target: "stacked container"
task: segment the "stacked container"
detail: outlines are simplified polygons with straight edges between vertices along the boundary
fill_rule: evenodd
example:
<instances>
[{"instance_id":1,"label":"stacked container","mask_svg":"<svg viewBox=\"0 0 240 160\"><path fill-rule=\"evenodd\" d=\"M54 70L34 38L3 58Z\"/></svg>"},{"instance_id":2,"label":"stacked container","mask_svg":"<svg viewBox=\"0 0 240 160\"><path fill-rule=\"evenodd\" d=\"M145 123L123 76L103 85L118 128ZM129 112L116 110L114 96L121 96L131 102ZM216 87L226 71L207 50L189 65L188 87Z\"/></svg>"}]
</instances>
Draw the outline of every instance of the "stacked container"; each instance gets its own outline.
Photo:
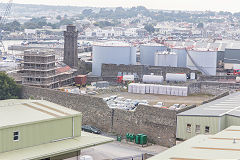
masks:
<instances>
[{"instance_id":1,"label":"stacked container","mask_svg":"<svg viewBox=\"0 0 240 160\"><path fill-rule=\"evenodd\" d=\"M130 93L147 94L159 94L164 95L181 96L188 96L188 87L181 86L177 86L161 85L151 84L147 84L131 83L128 87L128 92Z\"/></svg>"}]
</instances>

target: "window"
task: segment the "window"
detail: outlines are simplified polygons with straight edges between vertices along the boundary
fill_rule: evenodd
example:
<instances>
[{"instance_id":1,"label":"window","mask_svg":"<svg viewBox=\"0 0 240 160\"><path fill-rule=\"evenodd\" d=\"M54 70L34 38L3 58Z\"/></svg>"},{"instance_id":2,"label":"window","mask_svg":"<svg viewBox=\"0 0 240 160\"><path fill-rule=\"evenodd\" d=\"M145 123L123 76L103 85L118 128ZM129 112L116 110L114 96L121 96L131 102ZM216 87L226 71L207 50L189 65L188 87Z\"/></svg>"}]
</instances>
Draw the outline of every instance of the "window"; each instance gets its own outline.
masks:
<instances>
[{"instance_id":1,"label":"window","mask_svg":"<svg viewBox=\"0 0 240 160\"><path fill-rule=\"evenodd\" d=\"M15 131L14 133L13 131L13 139L14 141L18 141L19 139L19 131Z\"/></svg>"},{"instance_id":2,"label":"window","mask_svg":"<svg viewBox=\"0 0 240 160\"><path fill-rule=\"evenodd\" d=\"M210 127L209 126L205 126L205 134L208 134L210 129Z\"/></svg>"},{"instance_id":3,"label":"window","mask_svg":"<svg viewBox=\"0 0 240 160\"><path fill-rule=\"evenodd\" d=\"M187 132L191 133L191 124L187 124Z\"/></svg>"},{"instance_id":4,"label":"window","mask_svg":"<svg viewBox=\"0 0 240 160\"><path fill-rule=\"evenodd\" d=\"M200 134L200 125L196 125L196 131L195 129L196 134Z\"/></svg>"}]
</instances>

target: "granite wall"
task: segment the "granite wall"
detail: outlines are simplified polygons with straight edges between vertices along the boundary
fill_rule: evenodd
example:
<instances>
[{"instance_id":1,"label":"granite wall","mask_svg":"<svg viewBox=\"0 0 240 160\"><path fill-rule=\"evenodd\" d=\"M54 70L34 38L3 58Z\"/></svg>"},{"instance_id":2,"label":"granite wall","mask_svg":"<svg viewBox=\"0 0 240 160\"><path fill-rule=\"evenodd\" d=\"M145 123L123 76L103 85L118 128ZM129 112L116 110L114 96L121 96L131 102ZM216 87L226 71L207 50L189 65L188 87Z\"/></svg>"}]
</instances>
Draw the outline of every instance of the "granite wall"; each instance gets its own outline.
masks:
<instances>
[{"instance_id":1,"label":"granite wall","mask_svg":"<svg viewBox=\"0 0 240 160\"><path fill-rule=\"evenodd\" d=\"M78 111L82 112L83 116L83 124L87 124L95 126L101 129L106 132L112 132L124 136L128 133L133 133L135 134L142 133L146 134L151 142L164 146L169 147L173 147L176 143L175 139L176 137L176 111L172 111L167 109L163 109L154 107L141 105L137 107L136 111L129 111L117 109L110 109L105 102L101 98L93 97L94 96L79 95L63 92L56 90L46 89L28 86L22 86L22 98L27 98L42 99L47 100Z\"/></svg>"}]
</instances>

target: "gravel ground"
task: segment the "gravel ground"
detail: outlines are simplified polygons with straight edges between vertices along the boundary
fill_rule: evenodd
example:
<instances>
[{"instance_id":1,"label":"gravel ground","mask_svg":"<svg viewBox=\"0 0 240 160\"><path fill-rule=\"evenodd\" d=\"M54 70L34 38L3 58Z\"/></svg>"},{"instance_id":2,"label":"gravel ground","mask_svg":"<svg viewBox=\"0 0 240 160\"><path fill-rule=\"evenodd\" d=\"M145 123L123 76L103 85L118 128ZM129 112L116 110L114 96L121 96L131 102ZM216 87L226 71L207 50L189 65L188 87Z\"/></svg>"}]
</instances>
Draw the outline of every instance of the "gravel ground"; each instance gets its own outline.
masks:
<instances>
[{"instance_id":1,"label":"gravel ground","mask_svg":"<svg viewBox=\"0 0 240 160\"><path fill-rule=\"evenodd\" d=\"M113 93L98 94L93 96L104 98L107 97L114 95L118 95L119 97L123 97L127 99L131 99L146 100L148 101L150 105L154 105L158 102L164 102L166 107L168 107L174 104L187 104L188 106L191 105L196 104L194 105L199 105L204 101L209 99L213 97L214 96L206 95L192 95L185 97L175 96L163 95L145 94L136 94L125 92L111 92Z\"/></svg>"}]
</instances>

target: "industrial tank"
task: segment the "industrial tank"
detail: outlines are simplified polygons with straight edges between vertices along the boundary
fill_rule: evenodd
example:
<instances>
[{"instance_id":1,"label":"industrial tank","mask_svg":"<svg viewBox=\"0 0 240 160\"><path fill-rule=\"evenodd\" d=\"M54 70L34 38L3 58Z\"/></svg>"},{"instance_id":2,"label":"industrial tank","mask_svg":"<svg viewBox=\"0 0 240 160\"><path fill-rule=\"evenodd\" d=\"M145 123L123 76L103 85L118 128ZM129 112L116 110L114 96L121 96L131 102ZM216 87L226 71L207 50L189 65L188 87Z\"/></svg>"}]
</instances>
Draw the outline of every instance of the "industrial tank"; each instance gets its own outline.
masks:
<instances>
[{"instance_id":1,"label":"industrial tank","mask_svg":"<svg viewBox=\"0 0 240 160\"><path fill-rule=\"evenodd\" d=\"M154 44L154 43L152 44L145 44L140 46L140 61L142 65L148 65L152 66L154 65L155 53L158 52L167 50L167 47L163 45L159 44Z\"/></svg>"},{"instance_id":2,"label":"industrial tank","mask_svg":"<svg viewBox=\"0 0 240 160\"><path fill-rule=\"evenodd\" d=\"M155 66L164 66L177 67L177 62L178 58L176 53L167 51L162 51L164 52L156 52L155 55Z\"/></svg>"},{"instance_id":3,"label":"industrial tank","mask_svg":"<svg viewBox=\"0 0 240 160\"><path fill-rule=\"evenodd\" d=\"M187 52L185 48L181 47L174 47L176 48L172 48L171 51L177 54L178 58L177 63L177 67L182 67L186 68L187 62Z\"/></svg>"},{"instance_id":4,"label":"industrial tank","mask_svg":"<svg viewBox=\"0 0 240 160\"><path fill-rule=\"evenodd\" d=\"M153 75L143 75L143 82L146 83L150 83L159 84L163 83L164 79L163 76Z\"/></svg>"},{"instance_id":5,"label":"industrial tank","mask_svg":"<svg viewBox=\"0 0 240 160\"><path fill-rule=\"evenodd\" d=\"M166 81L169 82L186 82L187 81L187 77L186 74L178 73L167 73L166 76Z\"/></svg>"},{"instance_id":6,"label":"industrial tank","mask_svg":"<svg viewBox=\"0 0 240 160\"><path fill-rule=\"evenodd\" d=\"M128 43L121 42L117 42L113 41L115 42L96 43L93 45L92 70L92 74L97 76L101 76L101 67L103 63L108 64L120 64L131 65L129 64L135 65L136 63L136 47L134 47L128 44Z\"/></svg>"},{"instance_id":7,"label":"industrial tank","mask_svg":"<svg viewBox=\"0 0 240 160\"><path fill-rule=\"evenodd\" d=\"M190 50L188 51L187 60L187 67L193 70L197 70L201 71L204 75L216 75L217 59L217 53L216 51L212 51L196 50Z\"/></svg>"}]
</instances>

